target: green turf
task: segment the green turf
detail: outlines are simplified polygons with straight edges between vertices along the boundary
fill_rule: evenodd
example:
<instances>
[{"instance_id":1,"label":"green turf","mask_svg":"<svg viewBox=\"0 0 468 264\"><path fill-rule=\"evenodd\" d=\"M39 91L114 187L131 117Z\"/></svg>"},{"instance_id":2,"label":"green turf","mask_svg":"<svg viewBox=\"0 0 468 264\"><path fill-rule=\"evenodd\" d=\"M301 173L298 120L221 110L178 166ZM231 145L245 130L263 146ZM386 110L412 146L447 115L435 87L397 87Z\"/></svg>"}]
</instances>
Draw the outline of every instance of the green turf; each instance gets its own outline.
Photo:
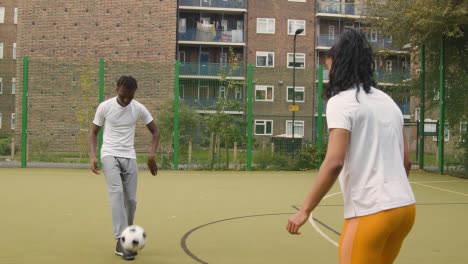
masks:
<instances>
[{"instance_id":1,"label":"green turf","mask_svg":"<svg viewBox=\"0 0 468 264\"><path fill-rule=\"evenodd\" d=\"M208 225L193 232L186 241L189 250L199 258L209 263L269 263L338 263L337 248L325 239L308 223L303 227L301 236L291 236L285 230L287 218L295 211L292 205L300 205L313 182L316 172L300 172L262 171L250 172L160 171L160 175L152 177L147 170L140 173L138 195L139 200L135 223L144 227L148 234L148 244L133 263L198 263L189 257L181 248L181 239L185 233L194 228L218 220L245 216L269 214L281 214L235 219ZM0 195L2 214L0 219L3 229L1 243L0 263L117 263L121 260L112 253L115 243L112 237L109 206L103 176L94 175L88 170L34 169L0 169L1 190ZM468 233L466 226L468 219L468 180L426 173L412 173L410 180L421 184L412 184L418 204L415 226L405 243L396 263L468 263L468 255L465 250ZM342 222L342 195L336 195L323 201L312 215L340 233ZM339 236L319 226L333 241L339 241ZM336 184L329 193L340 192ZM432 181L453 181L436 183Z\"/></svg>"}]
</instances>

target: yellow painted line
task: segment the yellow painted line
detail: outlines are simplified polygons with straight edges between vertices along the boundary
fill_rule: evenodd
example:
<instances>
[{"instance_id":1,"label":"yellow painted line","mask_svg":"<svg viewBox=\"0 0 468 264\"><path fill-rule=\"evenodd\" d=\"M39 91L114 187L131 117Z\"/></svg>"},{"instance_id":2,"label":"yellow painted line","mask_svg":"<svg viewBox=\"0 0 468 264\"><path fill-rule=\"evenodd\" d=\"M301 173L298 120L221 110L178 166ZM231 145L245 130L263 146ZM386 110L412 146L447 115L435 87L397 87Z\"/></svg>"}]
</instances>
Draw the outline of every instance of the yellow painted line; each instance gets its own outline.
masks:
<instances>
[{"instance_id":1,"label":"yellow painted line","mask_svg":"<svg viewBox=\"0 0 468 264\"><path fill-rule=\"evenodd\" d=\"M413 182L415 184L431 188L439 190L446 191L452 193L459 194L464 196L468 196L468 194L458 192L446 189L436 187L424 184Z\"/></svg>"}]
</instances>

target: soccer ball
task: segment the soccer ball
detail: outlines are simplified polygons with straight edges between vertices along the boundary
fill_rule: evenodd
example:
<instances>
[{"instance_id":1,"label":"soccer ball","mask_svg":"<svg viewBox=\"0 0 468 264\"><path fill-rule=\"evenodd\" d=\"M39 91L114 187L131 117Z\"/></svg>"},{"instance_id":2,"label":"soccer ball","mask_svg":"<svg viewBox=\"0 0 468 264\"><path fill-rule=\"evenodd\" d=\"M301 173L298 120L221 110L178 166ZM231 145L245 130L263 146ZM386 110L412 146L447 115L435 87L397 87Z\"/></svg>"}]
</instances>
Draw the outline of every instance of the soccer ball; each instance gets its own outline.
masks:
<instances>
[{"instance_id":1,"label":"soccer ball","mask_svg":"<svg viewBox=\"0 0 468 264\"><path fill-rule=\"evenodd\" d=\"M124 229L122 233L120 238L120 242L122 247L125 251L136 252L140 250L145 246L147 237L145 232L143 228L137 225L131 225Z\"/></svg>"}]
</instances>

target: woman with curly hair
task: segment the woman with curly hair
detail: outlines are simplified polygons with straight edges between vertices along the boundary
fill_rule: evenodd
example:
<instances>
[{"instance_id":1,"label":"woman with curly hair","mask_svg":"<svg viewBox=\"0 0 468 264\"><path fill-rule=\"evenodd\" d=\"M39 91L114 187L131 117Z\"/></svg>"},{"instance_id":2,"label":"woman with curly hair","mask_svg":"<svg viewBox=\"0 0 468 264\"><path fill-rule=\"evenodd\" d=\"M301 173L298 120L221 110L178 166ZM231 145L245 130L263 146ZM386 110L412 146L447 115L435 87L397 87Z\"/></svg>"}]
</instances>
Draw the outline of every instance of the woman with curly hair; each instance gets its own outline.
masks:
<instances>
[{"instance_id":1,"label":"woman with curly hair","mask_svg":"<svg viewBox=\"0 0 468 264\"><path fill-rule=\"evenodd\" d=\"M289 219L286 228L291 234L300 234L299 229L307 220L311 213L338 178L344 198L344 223L339 244L339 258L341 264L356 263L362 264L393 263L397 256L404 240L412 228L415 217L415 199L408 178L411 163L403 127L404 123L402 113L390 96L375 88L376 84L373 78L374 61L372 48L362 32L352 29L343 34L339 41L333 46L327 55L327 65L330 70L329 85L326 90L328 101L326 114L329 132L328 151L312 188L299 211Z\"/></svg>"}]
</instances>

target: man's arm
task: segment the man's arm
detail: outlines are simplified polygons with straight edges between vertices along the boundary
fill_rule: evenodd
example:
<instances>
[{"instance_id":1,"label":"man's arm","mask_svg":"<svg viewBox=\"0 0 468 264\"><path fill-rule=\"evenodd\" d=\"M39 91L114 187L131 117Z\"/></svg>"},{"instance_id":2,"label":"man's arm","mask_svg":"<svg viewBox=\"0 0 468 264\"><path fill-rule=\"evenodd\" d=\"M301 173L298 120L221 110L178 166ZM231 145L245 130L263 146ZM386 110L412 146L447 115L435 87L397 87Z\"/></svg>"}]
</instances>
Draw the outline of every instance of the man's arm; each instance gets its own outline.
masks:
<instances>
[{"instance_id":1,"label":"man's arm","mask_svg":"<svg viewBox=\"0 0 468 264\"><path fill-rule=\"evenodd\" d=\"M349 142L350 135L350 131L343 129L330 129L329 142L327 153L325 159L320 168L318 175L312 188L305 200L299 212L289 218L286 229L292 234L300 234L299 229L307 220L310 214L334 184L339 175L344 164L345 157Z\"/></svg>"},{"instance_id":2,"label":"man's arm","mask_svg":"<svg viewBox=\"0 0 468 264\"><path fill-rule=\"evenodd\" d=\"M160 135L159 130L155 124L154 121L149 122L146 126L152 135L152 143L150 151L148 155L148 158L147 163L151 173L153 176L157 175L158 167L157 169L157 164L155 159L155 155L159 142Z\"/></svg>"},{"instance_id":3,"label":"man's arm","mask_svg":"<svg viewBox=\"0 0 468 264\"><path fill-rule=\"evenodd\" d=\"M406 138L406 135L404 127L403 128L403 135L404 153L404 165L406 172L407 176L409 176L409 174L411 166L411 161L408 146Z\"/></svg>"},{"instance_id":4,"label":"man's arm","mask_svg":"<svg viewBox=\"0 0 468 264\"><path fill-rule=\"evenodd\" d=\"M98 138L98 134L101 128L102 127L95 125L97 124L93 124L89 136L89 142L91 150L91 167L92 171L96 174L100 174L100 172L98 166L98 161L96 153L97 144Z\"/></svg>"}]
</instances>

